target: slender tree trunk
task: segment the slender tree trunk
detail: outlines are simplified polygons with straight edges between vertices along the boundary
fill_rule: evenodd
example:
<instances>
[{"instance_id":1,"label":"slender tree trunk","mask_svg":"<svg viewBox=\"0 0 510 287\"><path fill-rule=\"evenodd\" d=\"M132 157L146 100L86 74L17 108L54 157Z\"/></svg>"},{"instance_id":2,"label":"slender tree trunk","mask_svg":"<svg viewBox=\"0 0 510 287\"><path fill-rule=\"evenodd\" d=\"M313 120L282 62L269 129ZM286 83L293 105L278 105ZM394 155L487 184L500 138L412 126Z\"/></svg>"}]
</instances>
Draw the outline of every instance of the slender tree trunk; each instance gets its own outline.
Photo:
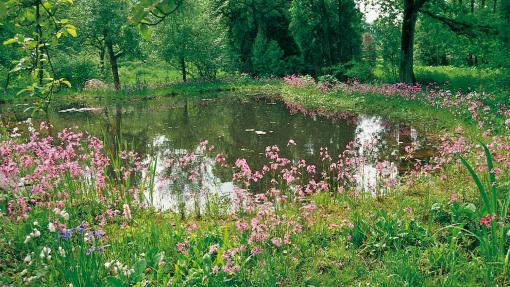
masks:
<instances>
[{"instance_id":1,"label":"slender tree trunk","mask_svg":"<svg viewBox=\"0 0 510 287\"><path fill-rule=\"evenodd\" d=\"M493 13L496 13L497 9L497 0L494 0L493 3Z\"/></svg>"},{"instance_id":2,"label":"slender tree trunk","mask_svg":"<svg viewBox=\"0 0 510 287\"><path fill-rule=\"evenodd\" d=\"M99 50L100 69L101 76L102 75L104 75L105 69L105 49L103 45Z\"/></svg>"},{"instance_id":3,"label":"slender tree trunk","mask_svg":"<svg viewBox=\"0 0 510 287\"><path fill-rule=\"evenodd\" d=\"M413 68L414 45L414 41L415 29L418 13L419 7L415 6L414 0L404 0L404 11L402 28L401 43L400 68L399 74L399 78L400 82L410 83L414 83L416 81Z\"/></svg>"},{"instance_id":4,"label":"slender tree trunk","mask_svg":"<svg viewBox=\"0 0 510 287\"><path fill-rule=\"evenodd\" d=\"M40 7L41 3L40 0L36 1L36 16L35 14L36 20L36 52L35 50L36 56L36 63L37 75L39 86L42 86L43 82L43 71L42 50L41 46L42 42L42 28L40 24Z\"/></svg>"},{"instance_id":5,"label":"slender tree trunk","mask_svg":"<svg viewBox=\"0 0 510 287\"><path fill-rule=\"evenodd\" d=\"M117 58L113 49L113 44L111 40L107 38L106 43L106 44L110 61L112 72L114 83L115 88L116 90L120 90L121 86L120 81L118 69Z\"/></svg>"},{"instance_id":6,"label":"slender tree trunk","mask_svg":"<svg viewBox=\"0 0 510 287\"><path fill-rule=\"evenodd\" d=\"M323 34L323 56L325 56L326 64L328 66L332 64L331 43L329 27L329 18L327 14L325 2L324 0L320 0L319 7L321 22L321 26Z\"/></svg>"},{"instance_id":7,"label":"slender tree trunk","mask_svg":"<svg viewBox=\"0 0 510 287\"><path fill-rule=\"evenodd\" d=\"M471 0L470 5L471 9L471 13L474 13L475 9L475 0Z\"/></svg>"},{"instance_id":8,"label":"slender tree trunk","mask_svg":"<svg viewBox=\"0 0 510 287\"><path fill-rule=\"evenodd\" d=\"M4 90L3 92L4 96L7 96L8 87L10 83L10 72L8 72L6 78L5 84L4 86Z\"/></svg>"},{"instance_id":9,"label":"slender tree trunk","mask_svg":"<svg viewBox=\"0 0 510 287\"><path fill-rule=\"evenodd\" d=\"M185 58L182 56L181 55L180 61L182 77L183 82L187 82L187 74Z\"/></svg>"}]
</instances>

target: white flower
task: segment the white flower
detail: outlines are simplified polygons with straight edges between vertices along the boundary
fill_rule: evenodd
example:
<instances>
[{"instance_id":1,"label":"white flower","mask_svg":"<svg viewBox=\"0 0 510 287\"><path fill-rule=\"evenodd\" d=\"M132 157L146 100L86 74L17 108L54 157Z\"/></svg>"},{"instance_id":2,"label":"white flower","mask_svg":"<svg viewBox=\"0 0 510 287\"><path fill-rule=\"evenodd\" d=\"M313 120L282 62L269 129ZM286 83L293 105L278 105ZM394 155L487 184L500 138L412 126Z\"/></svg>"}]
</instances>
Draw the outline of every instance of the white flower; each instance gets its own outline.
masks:
<instances>
[{"instance_id":1,"label":"white flower","mask_svg":"<svg viewBox=\"0 0 510 287\"><path fill-rule=\"evenodd\" d=\"M65 220L69 220L69 215L66 211L62 210L61 215Z\"/></svg>"},{"instance_id":2,"label":"white flower","mask_svg":"<svg viewBox=\"0 0 510 287\"><path fill-rule=\"evenodd\" d=\"M29 253L24 259L23 261L26 263L30 263L32 260L31 256Z\"/></svg>"},{"instance_id":3,"label":"white flower","mask_svg":"<svg viewBox=\"0 0 510 287\"><path fill-rule=\"evenodd\" d=\"M64 249L60 246L58 248L58 252L62 257L66 257L66 253Z\"/></svg>"},{"instance_id":4,"label":"white flower","mask_svg":"<svg viewBox=\"0 0 510 287\"><path fill-rule=\"evenodd\" d=\"M38 226L39 225L38 221L34 221L33 224L34 226Z\"/></svg>"},{"instance_id":5,"label":"white flower","mask_svg":"<svg viewBox=\"0 0 510 287\"><path fill-rule=\"evenodd\" d=\"M51 221L48 225L48 228L50 232L54 232L56 231L56 227L54 223L52 222Z\"/></svg>"},{"instance_id":6,"label":"white flower","mask_svg":"<svg viewBox=\"0 0 510 287\"><path fill-rule=\"evenodd\" d=\"M39 230L38 229L34 229L33 234L32 232L32 237L39 237L41 234Z\"/></svg>"},{"instance_id":7,"label":"white flower","mask_svg":"<svg viewBox=\"0 0 510 287\"><path fill-rule=\"evenodd\" d=\"M110 261L108 261L104 263L105 268L108 269L111 267L112 262Z\"/></svg>"},{"instance_id":8,"label":"white flower","mask_svg":"<svg viewBox=\"0 0 510 287\"><path fill-rule=\"evenodd\" d=\"M50 256L51 250L49 247L43 247L42 251L41 249L40 257L44 260L44 259L51 260L51 254Z\"/></svg>"},{"instance_id":9,"label":"white flower","mask_svg":"<svg viewBox=\"0 0 510 287\"><path fill-rule=\"evenodd\" d=\"M21 276L23 276L27 274L28 272L28 270L27 269L23 269L19 274Z\"/></svg>"},{"instance_id":10,"label":"white flower","mask_svg":"<svg viewBox=\"0 0 510 287\"><path fill-rule=\"evenodd\" d=\"M29 235L27 235L24 241L24 244L26 244L30 241L32 237Z\"/></svg>"}]
</instances>

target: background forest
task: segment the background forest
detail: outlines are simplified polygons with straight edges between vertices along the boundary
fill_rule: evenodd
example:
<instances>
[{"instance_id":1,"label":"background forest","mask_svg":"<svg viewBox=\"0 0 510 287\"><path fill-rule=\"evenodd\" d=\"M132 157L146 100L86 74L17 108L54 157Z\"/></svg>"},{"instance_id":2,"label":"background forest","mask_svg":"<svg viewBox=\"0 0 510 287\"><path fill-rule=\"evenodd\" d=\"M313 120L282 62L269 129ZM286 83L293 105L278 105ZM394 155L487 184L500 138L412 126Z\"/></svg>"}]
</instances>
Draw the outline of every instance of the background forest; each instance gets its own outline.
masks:
<instances>
[{"instance_id":1,"label":"background forest","mask_svg":"<svg viewBox=\"0 0 510 287\"><path fill-rule=\"evenodd\" d=\"M281 76L291 74L309 74L316 78L326 75L340 80L353 79L365 82L377 81L396 82L450 83L455 88L495 87L507 81L505 70L509 64L508 31L509 5L507 0L436 1L418 0L395 1L311 0L207 0L191 1L187 0L140 2L124 0L101 1L97 0L36 0L32 1L10 0L0 4L1 13L0 38L4 44L0 49L0 75L4 95L19 90L27 85L27 75L37 69L40 87L44 79L63 79L74 88L81 89L87 80L96 79L111 83L116 87L166 83L171 81L195 79L207 80L243 73L259 77ZM145 13L134 14L144 8Z\"/></svg>"}]
</instances>

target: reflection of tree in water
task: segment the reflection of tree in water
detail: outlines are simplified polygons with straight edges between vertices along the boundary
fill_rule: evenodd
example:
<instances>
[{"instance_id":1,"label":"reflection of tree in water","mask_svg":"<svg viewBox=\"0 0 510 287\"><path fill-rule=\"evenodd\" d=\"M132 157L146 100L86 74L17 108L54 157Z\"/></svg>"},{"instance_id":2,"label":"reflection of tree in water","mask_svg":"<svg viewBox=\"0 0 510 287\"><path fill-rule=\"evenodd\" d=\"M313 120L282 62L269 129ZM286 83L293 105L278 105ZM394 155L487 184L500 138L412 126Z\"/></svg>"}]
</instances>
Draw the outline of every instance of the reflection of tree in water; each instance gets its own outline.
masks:
<instances>
[{"instance_id":1,"label":"reflection of tree in water","mask_svg":"<svg viewBox=\"0 0 510 287\"><path fill-rule=\"evenodd\" d=\"M254 170L260 169L266 161L263 153L266 146L277 145L282 148L282 156L291 159L305 159L308 163L316 164L319 171L323 168L319 158L320 147L326 147L334 158L343 151L348 142L356 139L356 130L358 123L342 119L329 119L319 116L312 117L299 114L291 114L282 104L234 98L224 98L209 100L194 100L183 97L166 97L156 100L147 101L137 100L112 102L105 99L103 112L65 113L50 113L50 121L56 125L55 130L60 130L65 127L77 125L94 135L104 138L111 153L116 154L120 146L135 149L144 159L163 151L184 150L193 151L199 142L206 139L216 147L215 152L224 154L231 166L237 158L246 158ZM407 143L419 140L410 126L396 125L383 121L377 155L379 160L389 160L403 166L399 162ZM213 166L211 168L213 174L223 182L231 182L231 171ZM290 149L285 148L290 138L295 140L298 145ZM154 141L161 137L165 138L165 145L155 146ZM261 131L266 134L258 134L254 131Z\"/></svg>"}]
</instances>

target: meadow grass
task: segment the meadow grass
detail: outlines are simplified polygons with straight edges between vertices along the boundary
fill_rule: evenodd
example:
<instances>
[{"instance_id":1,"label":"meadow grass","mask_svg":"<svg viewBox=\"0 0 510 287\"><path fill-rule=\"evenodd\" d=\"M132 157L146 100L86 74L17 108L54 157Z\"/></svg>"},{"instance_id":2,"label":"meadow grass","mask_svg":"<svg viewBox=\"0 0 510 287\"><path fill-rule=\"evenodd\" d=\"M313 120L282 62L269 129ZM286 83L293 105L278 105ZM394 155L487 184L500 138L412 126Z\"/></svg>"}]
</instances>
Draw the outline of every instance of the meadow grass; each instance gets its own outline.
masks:
<instances>
[{"instance_id":1,"label":"meadow grass","mask_svg":"<svg viewBox=\"0 0 510 287\"><path fill-rule=\"evenodd\" d=\"M64 167L77 165L89 170L113 172L101 188L96 185L103 177L93 173L85 180L79 175L66 172L47 178L56 184L47 198L23 211L19 195L6 188L0 192L0 214L3 218L0 228L0 283L9 285L142 286L339 286L347 285L392 286L505 286L509 281L510 236L507 215L510 175L507 142L508 129L503 116L490 126L491 132L485 136L486 123L475 114L464 111L470 103L456 106L461 112L415 99L371 93L347 93L341 88L323 89L317 84L298 86L276 82L208 82L170 85L159 90L135 91L131 94L87 91L79 94L78 98L104 97L121 98L155 96L211 97L210 91L233 91L237 94L275 94L289 105L320 113L328 111L373 114L410 123L433 133L446 132L449 136L441 140L439 157L431 160L432 169L427 171L427 163L414 173L407 174L383 197L357 193L348 183L342 192L338 192L336 177L327 177L328 188L314 187L315 193L298 197L286 182L284 170L274 173L279 193L273 190L250 209L244 209L234 214L204 211L200 216L191 215L184 218L179 213L158 211L139 203L144 197L132 189L145 190L154 176L154 171L141 175L133 169L138 160L135 155L104 153L98 142L91 146L85 136L75 150L87 156L64 160ZM252 181L248 165L240 161L231 167L241 189ZM26 159L10 154L5 158L12 158L26 175L35 172ZM60 143L55 143L37 155L52 155ZM27 188L20 191L34 200L40 196ZM193 162L193 154L186 154L178 162ZM31 149L45 146L43 141L34 140ZM61 148L74 141L74 136L67 136ZM23 139L19 137L19 147L13 150L25 151ZM3 132L4 146L13 131ZM193 166L189 167L183 176L193 175ZM475 139L491 144L484 149ZM129 148L117 142L119 152ZM112 165L102 166L104 156ZM278 157L277 152L270 148L269 155ZM296 200L283 200L282 194ZM67 197L62 197L61 190L67 190ZM125 177L122 169L132 171ZM24 155L33 156L30 148Z\"/></svg>"}]
</instances>

